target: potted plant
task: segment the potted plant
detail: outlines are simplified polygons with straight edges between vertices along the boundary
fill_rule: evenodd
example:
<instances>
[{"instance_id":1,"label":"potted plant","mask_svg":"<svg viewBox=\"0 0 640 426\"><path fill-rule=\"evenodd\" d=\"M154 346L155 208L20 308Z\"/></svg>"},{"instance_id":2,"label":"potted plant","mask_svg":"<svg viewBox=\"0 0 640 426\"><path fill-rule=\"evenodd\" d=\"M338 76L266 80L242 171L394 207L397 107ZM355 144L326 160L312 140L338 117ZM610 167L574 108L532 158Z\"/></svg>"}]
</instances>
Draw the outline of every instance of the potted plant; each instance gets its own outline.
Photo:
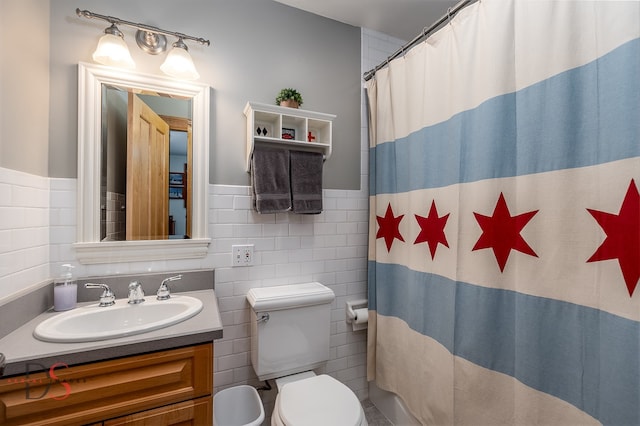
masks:
<instances>
[{"instance_id":1,"label":"potted plant","mask_svg":"<svg viewBox=\"0 0 640 426\"><path fill-rule=\"evenodd\" d=\"M303 100L301 94L297 90L290 88L285 88L280 91L275 100L277 105L294 108L297 108L303 104Z\"/></svg>"}]
</instances>

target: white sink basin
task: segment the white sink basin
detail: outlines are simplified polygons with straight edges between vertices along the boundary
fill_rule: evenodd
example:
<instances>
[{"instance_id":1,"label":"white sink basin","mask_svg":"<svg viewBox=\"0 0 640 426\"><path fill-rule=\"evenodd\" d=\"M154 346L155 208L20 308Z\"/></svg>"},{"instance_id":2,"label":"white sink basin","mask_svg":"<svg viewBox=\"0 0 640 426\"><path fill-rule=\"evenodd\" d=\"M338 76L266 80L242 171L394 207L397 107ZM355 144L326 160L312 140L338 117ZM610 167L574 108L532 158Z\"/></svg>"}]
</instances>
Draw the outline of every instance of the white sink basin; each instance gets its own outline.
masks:
<instances>
[{"instance_id":1,"label":"white sink basin","mask_svg":"<svg viewBox=\"0 0 640 426\"><path fill-rule=\"evenodd\" d=\"M189 296L173 295L169 300L159 301L154 297L147 297L145 302L135 305L129 305L127 299L118 299L115 305L107 307L99 307L97 303L79 308L56 315L38 324L34 331L34 337L42 341L55 342L83 342L96 341L128 336L143 333L173 325L192 317L200 312L203 306L201 300Z\"/></svg>"}]
</instances>

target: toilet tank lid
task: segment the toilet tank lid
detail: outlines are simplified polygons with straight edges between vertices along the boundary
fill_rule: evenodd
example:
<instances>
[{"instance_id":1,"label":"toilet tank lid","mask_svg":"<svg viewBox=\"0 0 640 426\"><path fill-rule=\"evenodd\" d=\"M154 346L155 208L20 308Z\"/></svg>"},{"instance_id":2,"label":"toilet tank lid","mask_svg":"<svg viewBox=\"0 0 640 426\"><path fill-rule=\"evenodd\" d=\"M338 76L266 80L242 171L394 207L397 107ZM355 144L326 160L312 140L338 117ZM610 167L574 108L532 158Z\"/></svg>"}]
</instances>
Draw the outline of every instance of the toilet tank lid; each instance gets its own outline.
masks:
<instances>
[{"instance_id":1,"label":"toilet tank lid","mask_svg":"<svg viewBox=\"0 0 640 426\"><path fill-rule=\"evenodd\" d=\"M268 310L273 310L284 309L330 303L334 300L335 296L332 290L318 282L311 282L307 283L257 288L250 289L246 297L253 310L257 312Z\"/></svg>"}]
</instances>

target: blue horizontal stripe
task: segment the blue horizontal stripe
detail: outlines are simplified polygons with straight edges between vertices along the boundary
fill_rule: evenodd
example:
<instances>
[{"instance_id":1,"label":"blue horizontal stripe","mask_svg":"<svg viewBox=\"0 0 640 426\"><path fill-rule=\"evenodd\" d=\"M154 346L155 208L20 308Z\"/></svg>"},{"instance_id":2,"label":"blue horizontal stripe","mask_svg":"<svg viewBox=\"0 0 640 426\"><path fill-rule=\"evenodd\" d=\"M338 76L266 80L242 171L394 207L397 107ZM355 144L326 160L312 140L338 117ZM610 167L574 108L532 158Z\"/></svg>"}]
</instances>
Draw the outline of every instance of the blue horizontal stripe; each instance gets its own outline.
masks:
<instances>
[{"instance_id":1,"label":"blue horizontal stripe","mask_svg":"<svg viewBox=\"0 0 640 426\"><path fill-rule=\"evenodd\" d=\"M522 294L512 291L481 287L451 280L437 275L413 271L403 266L370 261L369 266L369 308L383 315L398 317L404 321L414 330L439 342L453 354L483 367L512 376L532 388L555 396L577 407L607 425L640 425L640 324L596 309L561 301Z\"/></svg>"},{"instance_id":2,"label":"blue horizontal stripe","mask_svg":"<svg viewBox=\"0 0 640 426\"><path fill-rule=\"evenodd\" d=\"M640 39L635 39L586 65L562 73L516 92L499 96L486 101L476 108L456 114L449 120L424 128L396 141L383 143L370 150L370 194L396 193L494 178L500 178L595 165L640 155L640 83Z\"/></svg>"}]
</instances>

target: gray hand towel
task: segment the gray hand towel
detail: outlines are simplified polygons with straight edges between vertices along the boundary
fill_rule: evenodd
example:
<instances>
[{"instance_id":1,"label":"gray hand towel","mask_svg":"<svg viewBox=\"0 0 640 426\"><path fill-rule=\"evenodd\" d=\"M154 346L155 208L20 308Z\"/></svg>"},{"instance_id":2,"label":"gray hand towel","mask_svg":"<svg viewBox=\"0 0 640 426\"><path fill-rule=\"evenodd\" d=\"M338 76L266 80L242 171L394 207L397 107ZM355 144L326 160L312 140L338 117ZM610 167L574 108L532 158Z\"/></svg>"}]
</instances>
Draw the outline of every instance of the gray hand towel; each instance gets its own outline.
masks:
<instances>
[{"instance_id":1,"label":"gray hand towel","mask_svg":"<svg viewBox=\"0 0 640 426\"><path fill-rule=\"evenodd\" d=\"M252 158L251 171L252 189L255 209L260 213L274 213L283 212L291 210L291 200L289 166L289 151L285 149L271 148L260 146L255 146Z\"/></svg>"},{"instance_id":2,"label":"gray hand towel","mask_svg":"<svg viewBox=\"0 0 640 426\"><path fill-rule=\"evenodd\" d=\"M296 213L311 214L317 214L322 212L322 183L323 157L322 153L297 151L291 151L290 155L291 171L292 211Z\"/></svg>"}]
</instances>

